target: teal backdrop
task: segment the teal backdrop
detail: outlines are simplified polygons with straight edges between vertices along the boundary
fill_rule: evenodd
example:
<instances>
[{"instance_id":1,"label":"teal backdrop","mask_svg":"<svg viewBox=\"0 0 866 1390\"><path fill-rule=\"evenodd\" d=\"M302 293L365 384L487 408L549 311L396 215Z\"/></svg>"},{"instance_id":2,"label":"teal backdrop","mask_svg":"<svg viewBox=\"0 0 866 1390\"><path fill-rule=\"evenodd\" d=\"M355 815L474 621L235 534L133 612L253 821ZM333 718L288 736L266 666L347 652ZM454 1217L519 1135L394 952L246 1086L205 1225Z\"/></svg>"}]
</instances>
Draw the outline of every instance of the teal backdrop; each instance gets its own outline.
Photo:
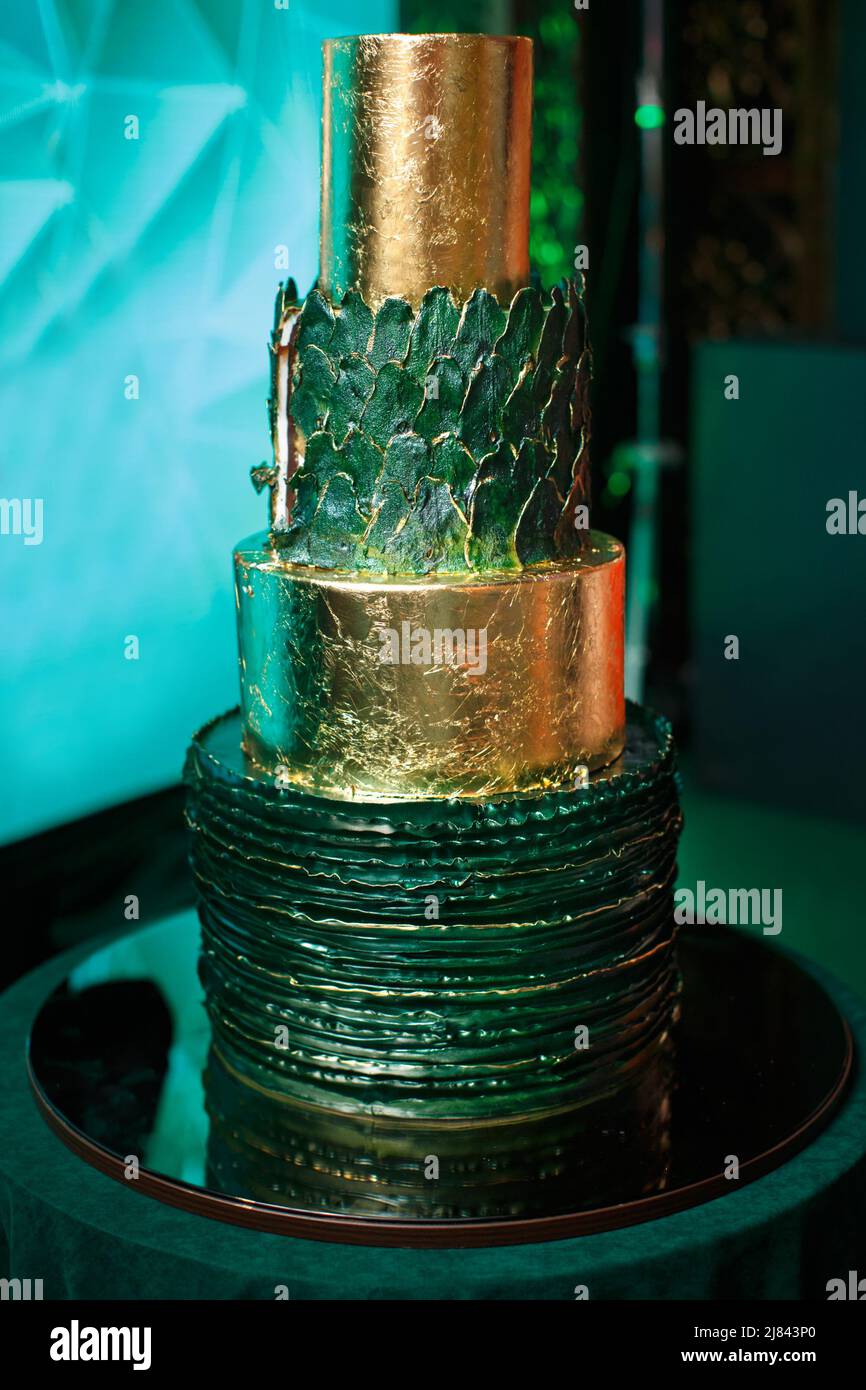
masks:
<instances>
[{"instance_id":1,"label":"teal backdrop","mask_svg":"<svg viewBox=\"0 0 866 1390\"><path fill-rule=\"evenodd\" d=\"M267 340L276 285L288 272L306 289L316 273L320 110L320 43L326 36L396 28L393 0L192 0L45 0L2 8L0 31L0 582L4 610L0 638L0 755L5 775L0 807L0 840L10 841L177 781L190 731L238 698L230 556L232 544L264 523L264 504L249 485L248 470L266 456Z\"/></svg>"}]
</instances>

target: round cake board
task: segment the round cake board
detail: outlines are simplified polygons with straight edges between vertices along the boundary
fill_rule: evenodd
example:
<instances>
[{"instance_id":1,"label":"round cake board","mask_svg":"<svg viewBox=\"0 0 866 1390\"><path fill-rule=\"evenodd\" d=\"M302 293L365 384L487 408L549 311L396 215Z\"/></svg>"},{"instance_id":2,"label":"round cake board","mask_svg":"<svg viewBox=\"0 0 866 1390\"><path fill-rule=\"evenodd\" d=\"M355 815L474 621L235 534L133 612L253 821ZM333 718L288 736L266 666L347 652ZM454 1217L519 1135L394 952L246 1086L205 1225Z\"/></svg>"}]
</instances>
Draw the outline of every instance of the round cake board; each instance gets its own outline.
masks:
<instances>
[{"instance_id":1,"label":"round cake board","mask_svg":"<svg viewBox=\"0 0 866 1390\"><path fill-rule=\"evenodd\" d=\"M682 934L683 1008L676 1039L676 1084L672 1095L671 1156L661 1189L599 1204L485 1219L422 1219L393 1215L373 1216L259 1200L236 1190L220 1190L206 1171L209 1123L201 1080L211 1038L197 976L198 922L192 914L140 930L84 957L45 1001L33 1024L28 1051L29 1078L45 1120L75 1154L107 1175L171 1206L254 1229L332 1242L417 1248L474 1247L529 1243L612 1230L661 1217L731 1193L783 1163L818 1134L840 1102L851 1073L853 1048L850 1031L828 994L799 964L774 947L726 928L700 927Z\"/></svg>"}]
</instances>

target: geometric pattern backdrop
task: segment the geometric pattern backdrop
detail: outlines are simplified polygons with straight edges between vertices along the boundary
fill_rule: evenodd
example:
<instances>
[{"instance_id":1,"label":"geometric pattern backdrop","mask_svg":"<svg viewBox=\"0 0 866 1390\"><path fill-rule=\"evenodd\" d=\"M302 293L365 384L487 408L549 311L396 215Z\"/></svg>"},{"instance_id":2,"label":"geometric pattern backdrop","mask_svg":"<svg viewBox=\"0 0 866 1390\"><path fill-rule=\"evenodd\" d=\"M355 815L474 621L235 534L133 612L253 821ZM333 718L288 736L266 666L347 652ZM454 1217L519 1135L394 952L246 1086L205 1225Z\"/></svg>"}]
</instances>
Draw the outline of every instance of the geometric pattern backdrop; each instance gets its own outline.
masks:
<instances>
[{"instance_id":1,"label":"geometric pattern backdrop","mask_svg":"<svg viewBox=\"0 0 866 1390\"><path fill-rule=\"evenodd\" d=\"M0 540L0 578L4 610L0 656L0 839L10 840L177 781L189 735L202 721L238 702L230 550L235 541L266 524L266 503L252 492L248 468L267 457L267 342L276 284L288 271L275 263L278 246L287 247L289 272L305 290L316 276L322 39L342 34L391 31L396 18L392 0L44 0L4 8L0 28L0 500L43 502L42 543L26 544L7 505ZM127 660L128 637L138 638L139 659Z\"/></svg>"}]
</instances>

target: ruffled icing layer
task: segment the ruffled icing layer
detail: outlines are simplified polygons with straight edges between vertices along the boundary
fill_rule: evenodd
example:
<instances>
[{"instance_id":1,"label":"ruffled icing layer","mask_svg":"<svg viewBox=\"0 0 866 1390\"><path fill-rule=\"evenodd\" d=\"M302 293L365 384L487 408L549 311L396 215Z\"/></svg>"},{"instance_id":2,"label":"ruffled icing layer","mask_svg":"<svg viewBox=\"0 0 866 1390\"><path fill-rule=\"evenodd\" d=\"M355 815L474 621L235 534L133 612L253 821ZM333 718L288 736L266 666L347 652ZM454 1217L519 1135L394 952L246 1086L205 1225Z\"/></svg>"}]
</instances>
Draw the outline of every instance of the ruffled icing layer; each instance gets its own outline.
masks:
<instances>
[{"instance_id":1,"label":"ruffled icing layer","mask_svg":"<svg viewBox=\"0 0 866 1390\"><path fill-rule=\"evenodd\" d=\"M575 792L483 802L344 803L315 798L252 775L240 751L238 714L227 715L198 734L187 760L188 814L203 933L202 976L216 1051L233 1073L278 1096L352 1113L447 1119L497 1116L594 1103L632 1083L667 1038L677 997L672 896L680 819L672 743L667 723L631 706L627 752Z\"/></svg>"}]
</instances>

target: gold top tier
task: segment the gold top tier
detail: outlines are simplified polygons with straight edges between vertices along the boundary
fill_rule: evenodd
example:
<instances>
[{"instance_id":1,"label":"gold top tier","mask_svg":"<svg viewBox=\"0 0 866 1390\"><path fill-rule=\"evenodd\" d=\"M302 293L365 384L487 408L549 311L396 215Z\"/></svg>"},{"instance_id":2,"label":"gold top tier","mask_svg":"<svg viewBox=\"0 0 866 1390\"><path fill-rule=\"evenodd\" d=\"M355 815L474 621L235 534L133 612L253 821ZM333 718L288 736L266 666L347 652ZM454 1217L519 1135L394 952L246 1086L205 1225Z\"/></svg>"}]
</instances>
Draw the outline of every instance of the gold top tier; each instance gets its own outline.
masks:
<instances>
[{"instance_id":1,"label":"gold top tier","mask_svg":"<svg viewBox=\"0 0 866 1390\"><path fill-rule=\"evenodd\" d=\"M320 288L334 302L355 288L374 309L389 295L401 296L416 308L431 286L450 286L459 302L481 285L505 303L530 280L528 256L532 88L532 44L529 38L447 34L395 35L342 38L325 41L320 264Z\"/></svg>"}]
</instances>

